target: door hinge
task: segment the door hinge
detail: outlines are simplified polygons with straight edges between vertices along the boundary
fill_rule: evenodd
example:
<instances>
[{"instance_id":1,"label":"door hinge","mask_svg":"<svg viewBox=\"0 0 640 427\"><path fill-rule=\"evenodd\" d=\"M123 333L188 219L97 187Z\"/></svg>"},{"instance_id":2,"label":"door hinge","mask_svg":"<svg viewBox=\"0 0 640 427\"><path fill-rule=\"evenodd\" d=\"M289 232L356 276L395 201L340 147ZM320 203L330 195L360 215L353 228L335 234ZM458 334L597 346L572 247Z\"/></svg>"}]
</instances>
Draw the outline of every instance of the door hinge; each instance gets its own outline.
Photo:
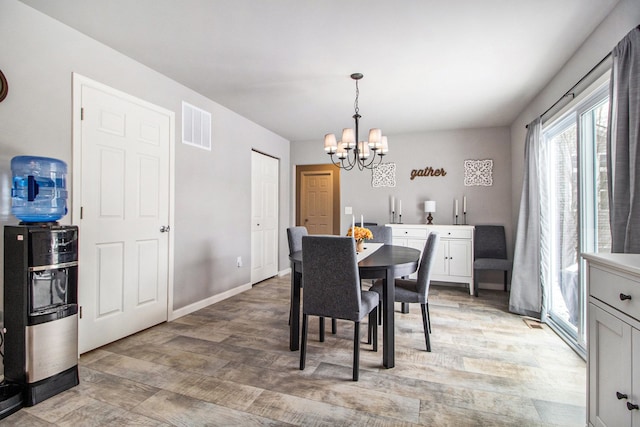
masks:
<instances>
[{"instance_id":1,"label":"door hinge","mask_svg":"<svg viewBox=\"0 0 640 427\"><path fill-rule=\"evenodd\" d=\"M84 307L80 306L79 309L79 318L82 319L82 308Z\"/></svg>"},{"instance_id":2,"label":"door hinge","mask_svg":"<svg viewBox=\"0 0 640 427\"><path fill-rule=\"evenodd\" d=\"M81 120L84 120L84 109L85 108L81 107Z\"/></svg>"}]
</instances>

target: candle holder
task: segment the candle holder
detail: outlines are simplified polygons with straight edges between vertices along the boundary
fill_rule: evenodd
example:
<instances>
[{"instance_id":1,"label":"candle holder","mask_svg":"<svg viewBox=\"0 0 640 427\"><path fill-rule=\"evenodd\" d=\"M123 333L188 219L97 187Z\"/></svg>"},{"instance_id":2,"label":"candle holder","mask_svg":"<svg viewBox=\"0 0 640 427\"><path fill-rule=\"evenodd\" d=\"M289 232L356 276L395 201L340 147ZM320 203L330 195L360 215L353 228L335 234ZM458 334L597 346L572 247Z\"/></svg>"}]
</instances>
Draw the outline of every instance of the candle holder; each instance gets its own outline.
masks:
<instances>
[{"instance_id":1,"label":"candle holder","mask_svg":"<svg viewBox=\"0 0 640 427\"><path fill-rule=\"evenodd\" d=\"M455 218L455 225L459 225L458 222L458 216L456 213Z\"/></svg>"},{"instance_id":2,"label":"candle holder","mask_svg":"<svg viewBox=\"0 0 640 427\"><path fill-rule=\"evenodd\" d=\"M402 214L399 214L399 220L398 224L402 224Z\"/></svg>"},{"instance_id":3,"label":"candle holder","mask_svg":"<svg viewBox=\"0 0 640 427\"><path fill-rule=\"evenodd\" d=\"M466 216L467 216L466 212L464 212L463 215L463 225L467 225L467 220Z\"/></svg>"},{"instance_id":4,"label":"candle holder","mask_svg":"<svg viewBox=\"0 0 640 427\"><path fill-rule=\"evenodd\" d=\"M391 223L393 224L397 223L395 221L395 211L392 211L392 216Z\"/></svg>"}]
</instances>

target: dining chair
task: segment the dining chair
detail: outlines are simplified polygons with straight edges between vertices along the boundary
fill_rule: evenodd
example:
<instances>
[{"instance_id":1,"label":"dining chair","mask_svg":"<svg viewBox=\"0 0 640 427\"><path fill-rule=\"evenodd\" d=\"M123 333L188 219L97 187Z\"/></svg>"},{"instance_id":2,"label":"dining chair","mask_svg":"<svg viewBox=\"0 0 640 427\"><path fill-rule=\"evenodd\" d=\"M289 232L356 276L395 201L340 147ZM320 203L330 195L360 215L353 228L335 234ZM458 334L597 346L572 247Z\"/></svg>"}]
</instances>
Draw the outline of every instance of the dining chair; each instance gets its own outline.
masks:
<instances>
[{"instance_id":1,"label":"dining chair","mask_svg":"<svg viewBox=\"0 0 640 427\"><path fill-rule=\"evenodd\" d=\"M474 248L474 261L473 265L474 271L474 291L476 298L478 295L478 277L476 272L480 270L504 270L504 291L507 292L507 286L508 273L512 268L512 262L508 260L504 225L475 225Z\"/></svg>"},{"instance_id":2,"label":"dining chair","mask_svg":"<svg viewBox=\"0 0 640 427\"><path fill-rule=\"evenodd\" d=\"M302 250L302 238L308 235L308 231L306 227L302 226L296 226L287 228L287 234L289 250L289 254ZM319 340L323 343L325 334L325 325L324 318L319 318ZM332 334L336 334L337 330L337 321L332 318ZM290 307L289 324L291 320L291 311L294 307ZM301 288L304 284L302 278L301 279Z\"/></svg>"},{"instance_id":3,"label":"dining chair","mask_svg":"<svg viewBox=\"0 0 640 427\"><path fill-rule=\"evenodd\" d=\"M369 239L368 242L390 244L392 244L392 228L385 226L380 226L374 225L376 226L370 226L366 227L371 231L373 235L373 239Z\"/></svg>"},{"instance_id":4,"label":"dining chair","mask_svg":"<svg viewBox=\"0 0 640 427\"><path fill-rule=\"evenodd\" d=\"M423 250L418 268L416 279L395 279L395 302L408 303L419 303L421 307L423 320L423 325L427 352L431 352L431 345L429 335L431 331L431 325L428 304L428 297L431 272L439 242L439 233L435 232L431 232L428 237ZM376 280L370 290L376 292L382 297L383 287L382 280Z\"/></svg>"},{"instance_id":5,"label":"dining chair","mask_svg":"<svg viewBox=\"0 0 640 427\"><path fill-rule=\"evenodd\" d=\"M302 240L302 265L304 280L302 338L300 358L300 370L304 370L307 348L307 342L308 320L309 316L317 316L354 321L353 381L359 380L360 323L365 316L369 315L368 326L373 336L373 351L377 351L377 312L379 301L378 293L367 291L361 291L354 238L340 236L305 236Z\"/></svg>"}]
</instances>

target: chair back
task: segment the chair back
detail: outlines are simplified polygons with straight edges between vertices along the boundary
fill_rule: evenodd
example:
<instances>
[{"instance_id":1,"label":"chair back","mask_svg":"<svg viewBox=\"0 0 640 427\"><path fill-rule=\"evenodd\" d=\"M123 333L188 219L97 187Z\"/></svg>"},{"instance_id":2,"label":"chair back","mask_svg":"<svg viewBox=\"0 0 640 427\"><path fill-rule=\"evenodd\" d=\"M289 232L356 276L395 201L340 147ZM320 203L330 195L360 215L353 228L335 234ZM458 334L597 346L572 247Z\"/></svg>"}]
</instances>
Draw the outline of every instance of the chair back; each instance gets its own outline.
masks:
<instances>
[{"instance_id":1,"label":"chair back","mask_svg":"<svg viewBox=\"0 0 640 427\"><path fill-rule=\"evenodd\" d=\"M392 244L392 228L385 226L369 226L365 228L367 228L371 231L373 235L373 239L369 240L369 242L377 243Z\"/></svg>"},{"instance_id":2,"label":"chair back","mask_svg":"<svg viewBox=\"0 0 640 427\"><path fill-rule=\"evenodd\" d=\"M477 259L483 258L502 259L508 259L507 252L505 232L504 226L500 225L475 225L474 252L474 258Z\"/></svg>"},{"instance_id":3,"label":"chair back","mask_svg":"<svg viewBox=\"0 0 640 427\"><path fill-rule=\"evenodd\" d=\"M289 250L290 255L295 252L302 250L302 237L308 235L308 230L303 226L298 226L292 227L287 228L287 234Z\"/></svg>"},{"instance_id":4,"label":"chair back","mask_svg":"<svg viewBox=\"0 0 640 427\"><path fill-rule=\"evenodd\" d=\"M304 236L302 240L302 265L304 281L303 310L305 314L359 321L361 317L360 313L362 309L360 283L354 239L350 237L336 236Z\"/></svg>"},{"instance_id":5,"label":"chair back","mask_svg":"<svg viewBox=\"0 0 640 427\"><path fill-rule=\"evenodd\" d=\"M416 282L416 291L425 296L425 301L427 300L432 268L439 243L440 237L438 232L431 232L428 237L423 250L418 268L418 272Z\"/></svg>"}]
</instances>

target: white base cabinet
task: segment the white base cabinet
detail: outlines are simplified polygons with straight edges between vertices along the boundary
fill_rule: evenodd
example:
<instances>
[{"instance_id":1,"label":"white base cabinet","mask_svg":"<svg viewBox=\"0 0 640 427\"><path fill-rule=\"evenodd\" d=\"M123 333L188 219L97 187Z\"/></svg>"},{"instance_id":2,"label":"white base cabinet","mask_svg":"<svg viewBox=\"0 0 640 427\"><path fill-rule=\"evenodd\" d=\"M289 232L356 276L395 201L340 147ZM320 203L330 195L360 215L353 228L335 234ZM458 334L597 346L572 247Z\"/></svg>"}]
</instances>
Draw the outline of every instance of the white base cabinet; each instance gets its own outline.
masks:
<instances>
[{"instance_id":1,"label":"white base cabinet","mask_svg":"<svg viewBox=\"0 0 640 427\"><path fill-rule=\"evenodd\" d=\"M588 321L587 368L588 372L587 391L587 416L590 427L640 427L640 254L583 254L588 264L588 291L589 298L587 316Z\"/></svg>"},{"instance_id":2,"label":"white base cabinet","mask_svg":"<svg viewBox=\"0 0 640 427\"><path fill-rule=\"evenodd\" d=\"M393 244L403 246L415 248L422 251L430 232L435 231L440 234L440 242L432 270L431 280L436 281L463 283L467 284L471 295L474 295L473 268L473 249L474 227L467 225L438 225L416 224L385 224L393 229ZM415 279L415 274L410 277Z\"/></svg>"}]
</instances>

